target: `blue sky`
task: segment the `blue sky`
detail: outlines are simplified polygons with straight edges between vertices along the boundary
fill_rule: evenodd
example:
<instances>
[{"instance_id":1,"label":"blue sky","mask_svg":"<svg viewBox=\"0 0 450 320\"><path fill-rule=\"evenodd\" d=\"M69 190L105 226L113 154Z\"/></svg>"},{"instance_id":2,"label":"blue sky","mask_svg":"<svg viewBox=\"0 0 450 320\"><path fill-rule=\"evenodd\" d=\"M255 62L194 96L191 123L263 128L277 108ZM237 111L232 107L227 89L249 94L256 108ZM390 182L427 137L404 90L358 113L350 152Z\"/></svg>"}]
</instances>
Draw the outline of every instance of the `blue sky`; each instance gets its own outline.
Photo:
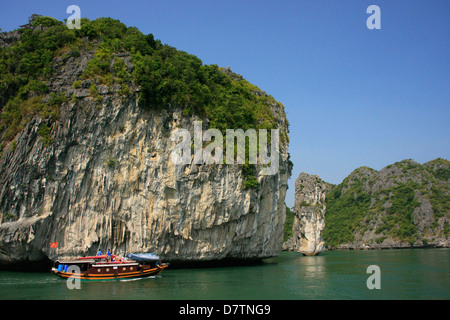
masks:
<instances>
[{"instance_id":1,"label":"blue sky","mask_svg":"<svg viewBox=\"0 0 450 320\"><path fill-rule=\"evenodd\" d=\"M439 157L450 159L450 18L450 0L421 1L413 0L345 0L285 0L277 1L255 0L228 1L208 0L103 1L26 1L3 1L0 16L0 28L4 31L12 30L25 23L32 13L52 16L60 20L67 18L66 8L73 3L81 8L81 16L91 19L108 16L118 19L129 26L136 26L145 34L152 33L163 42L198 56L206 64L217 64L224 67L228 66L284 104L290 124L290 152L294 167L286 200L289 207L294 205L294 182L301 171L319 175L326 181L337 184L357 167L366 166L379 170L391 163L410 158L422 163ZM381 30L370 30L366 27L367 7L374 4L381 8Z\"/></svg>"}]
</instances>

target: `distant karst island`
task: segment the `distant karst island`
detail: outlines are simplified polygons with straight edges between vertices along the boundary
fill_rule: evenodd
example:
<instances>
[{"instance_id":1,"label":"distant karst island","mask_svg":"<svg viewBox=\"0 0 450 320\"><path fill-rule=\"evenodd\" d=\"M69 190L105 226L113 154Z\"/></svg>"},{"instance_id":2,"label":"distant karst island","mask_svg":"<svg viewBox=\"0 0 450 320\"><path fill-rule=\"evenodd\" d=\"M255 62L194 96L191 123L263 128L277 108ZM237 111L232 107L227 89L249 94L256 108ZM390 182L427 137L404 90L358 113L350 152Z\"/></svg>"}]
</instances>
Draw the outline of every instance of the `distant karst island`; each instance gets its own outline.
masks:
<instances>
[{"instance_id":1,"label":"distant karst island","mask_svg":"<svg viewBox=\"0 0 450 320\"><path fill-rule=\"evenodd\" d=\"M422 164L410 159L404 160L387 166L379 171L366 167L357 168L337 186L324 182L319 176L301 173L296 182L295 189L295 206L293 212L287 207L287 224L285 228L285 237L284 250L294 250L309 255L317 254L326 249L365 249L431 247L450 247L450 161L439 158Z\"/></svg>"}]
</instances>

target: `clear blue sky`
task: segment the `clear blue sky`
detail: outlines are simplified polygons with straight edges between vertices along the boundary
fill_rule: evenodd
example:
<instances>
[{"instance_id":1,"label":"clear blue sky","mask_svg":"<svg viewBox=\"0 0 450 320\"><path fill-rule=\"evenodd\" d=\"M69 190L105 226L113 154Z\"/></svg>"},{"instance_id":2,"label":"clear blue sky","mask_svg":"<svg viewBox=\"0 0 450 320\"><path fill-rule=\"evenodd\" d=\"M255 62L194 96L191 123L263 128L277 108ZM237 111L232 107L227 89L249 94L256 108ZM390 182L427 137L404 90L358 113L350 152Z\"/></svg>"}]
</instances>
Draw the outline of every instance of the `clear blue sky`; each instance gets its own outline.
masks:
<instances>
[{"instance_id":1,"label":"clear blue sky","mask_svg":"<svg viewBox=\"0 0 450 320\"><path fill-rule=\"evenodd\" d=\"M290 124L290 152L294 167L286 201L289 207L294 205L294 182L301 171L319 175L326 181L337 184L357 167L368 166L378 170L394 162L410 158L422 163L440 157L450 160L450 1L446 0L369 0L306 0L282 0L278 1L252 0L232 0L76 1L2 1L0 15L0 28L4 31L12 30L25 23L32 13L52 16L60 20L67 18L66 8L72 4L80 6L82 17L92 18L108 16L118 19L129 26L136 26L145 34L152 33L163 42L198 56L206 64L217 64L224 67L228 66L284 104ZM367 7L373 3L381 8L381 30L370 30L366 27Z\"/></svg>"}]
</instances>

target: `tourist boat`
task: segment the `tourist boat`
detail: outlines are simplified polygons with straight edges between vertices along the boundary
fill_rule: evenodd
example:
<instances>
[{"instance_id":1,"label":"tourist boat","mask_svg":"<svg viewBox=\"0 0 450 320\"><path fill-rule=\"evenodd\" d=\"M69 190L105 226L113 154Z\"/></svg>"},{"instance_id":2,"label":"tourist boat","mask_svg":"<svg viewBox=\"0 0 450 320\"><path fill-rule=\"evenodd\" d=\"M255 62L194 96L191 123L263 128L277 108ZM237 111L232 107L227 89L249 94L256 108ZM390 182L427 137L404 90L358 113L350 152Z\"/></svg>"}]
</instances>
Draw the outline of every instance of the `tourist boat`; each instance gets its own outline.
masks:
<instances>
[{"instance_id":1,"label":"tourist boat","mask_svg":"<svg viewBox=\"0 0 450 320\"><path fill-rule=\"evenodd\" d=\"M161 263L159 257L151 253L143 254L127 254L125 259L117 256L100 255L96 256L82 257L71 260L59 260L55 261L54 266L50 271L59 277L84 280L104 280L127 279L131 279L154 276L163 271L169 265Z\"/></svg>"}]
</instances>

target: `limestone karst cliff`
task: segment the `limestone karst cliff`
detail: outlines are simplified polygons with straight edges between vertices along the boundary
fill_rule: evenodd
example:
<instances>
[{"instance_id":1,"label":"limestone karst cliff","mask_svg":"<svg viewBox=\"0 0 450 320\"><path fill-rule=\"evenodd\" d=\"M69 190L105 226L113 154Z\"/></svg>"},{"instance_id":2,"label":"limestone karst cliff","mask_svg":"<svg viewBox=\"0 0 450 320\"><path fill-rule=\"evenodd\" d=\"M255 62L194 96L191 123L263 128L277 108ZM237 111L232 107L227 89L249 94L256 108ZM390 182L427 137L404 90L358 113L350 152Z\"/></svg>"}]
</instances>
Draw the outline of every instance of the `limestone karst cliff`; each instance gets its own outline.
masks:
<instances>
[{"instance_id":1,"label":"limestone karst cliff","mask_svg":"<svg viewBox=\"0 0 450 320\"><path fill-rule=\"evenodd\" d=\"M410 159L397 162L387 166L379 171L366 167L355 169L341 184L334 186L327 196L326 226L324 232L324 237L327 247L334 248L399 248L422 247L448 247L450 243L450 164L448 160L438 158L423 164Z\"/></svg>"},{"instance_id":2,"label":"limestone karst cliff","mask_svg":"<svg viewBox=\"0 0 450 320\"><path fill-rule=\"evenodd\" d=\"M282 246L286 250L290 250L299 252L305 255L316 255L325 250L325 243L322 236L322 233L325 227L326 199L327 184L321 180L318 176L301 172L295 183L295 192L294 219L292 229L292 237Z\"/></svg>"},{"instance_id":3,"label":"limestone karst cliff","mask_svg":"<svg viewBox=\"0 0 450 320\"><path fill-rule=\"evenodd\" d=\"M292 250L312 255L325 249L362 249L444 247L450 247L450 161L439 158L423 164L407 159L387 166L379 171L366 167L361 167L355 170L338 185L333 185L324 182L317 176L301 173L295 183L295 205L291 236L283 245L283 250Z\"/></svg>"},{"instance_id":4,"label":"limestone karst cliff","mask_svg":"<svg viewBox=\"0 0 450 320\"><path fill-rule=\"evenodd\" d=\"M9 71L18 78L9 79L11 85L2 91L2 105L0 179L0 264L6 264L53 259L57 257L95 254L99 248L112 248L117 255L127 252L154 252L167 261L200 261L226 259L254 259L277 256L281 248L285 215L284 201L291 168L288 152L288 125L283 106L271 97L228 69L202 65L196 57L180 52L111 19L82 20L82 30L69 30L53 19L41 19L34 29L16 31L17 38L4 36L0 57L4 60L9 57ZM170 138L174 131L181 128L193 133L193 122L201 120L205 129L212 127L220 129L276 128L280 130L279 167L275 174L263 175L262 170L268 165L208 164L174 164L170 154L177 142ZM33 54L25 50L18 58L10 57L12 49L23 50L28 46L35 46L39 59L47 59L42 64L27 66L26 56ZM55 34L63 39L50 49L40 49L46 37ZM49 248L52 242L58 242L58 248ZM21 114L13 113L19 107Z\"/></svg>"}]
</instances>

